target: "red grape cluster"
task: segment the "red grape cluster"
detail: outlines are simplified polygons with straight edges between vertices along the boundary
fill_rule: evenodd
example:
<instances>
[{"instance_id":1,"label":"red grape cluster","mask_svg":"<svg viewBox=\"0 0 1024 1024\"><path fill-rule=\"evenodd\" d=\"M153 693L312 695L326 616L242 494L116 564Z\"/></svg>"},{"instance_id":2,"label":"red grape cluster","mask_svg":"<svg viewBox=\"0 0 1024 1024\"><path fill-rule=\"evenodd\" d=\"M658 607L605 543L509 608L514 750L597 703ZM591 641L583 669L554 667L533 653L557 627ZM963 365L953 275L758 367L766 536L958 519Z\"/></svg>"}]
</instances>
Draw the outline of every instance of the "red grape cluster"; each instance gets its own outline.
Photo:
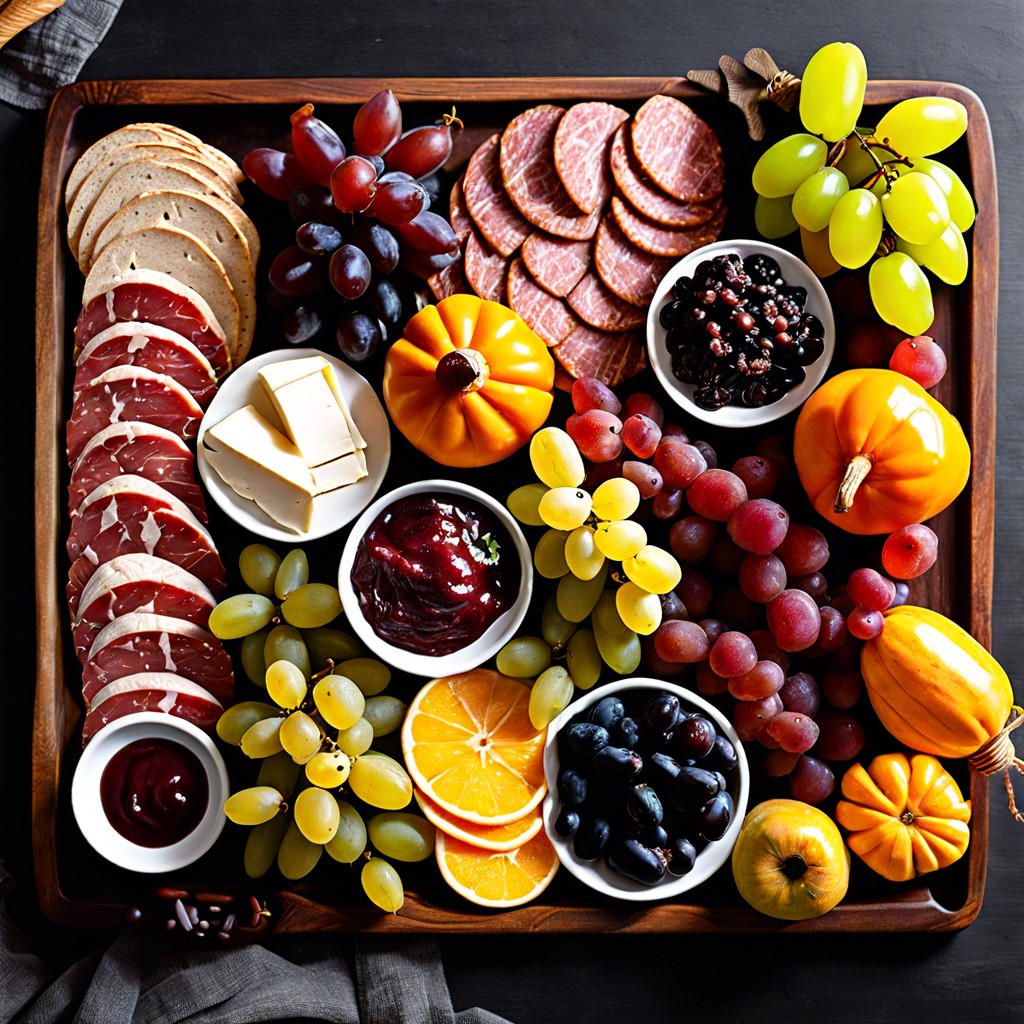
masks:
<instances>
[{"instance_id":1,"label":"red grape cluster","mask_svg":"<svg viewBox=\"0 0 1024 1024\"><path fill-rule=\"evenodd\" d=\"M266 195L288 201L290 215L296 224L295 241L276 256L268 270L275 305L282 310L282 330L287 341L300 345L321 331L322 317L316 306L304 301L329 283L345 307L337 327L337 343L344 357L357 362L371 357L384 335L393 335L408 317L400 291L390 276L398 267L424 279L456 260L459 242L447 219L429 210L441 191L435 174L452 153L453 129L462 125L452 112L439 122L403 132L401 106L390 89L372 96L356 113L352 128L351 155L337 132L314 114L314 105L307 103L291 115L292 153L270 148L255 148L242 160L245 173Z\"/></svg>"}]
</instances>

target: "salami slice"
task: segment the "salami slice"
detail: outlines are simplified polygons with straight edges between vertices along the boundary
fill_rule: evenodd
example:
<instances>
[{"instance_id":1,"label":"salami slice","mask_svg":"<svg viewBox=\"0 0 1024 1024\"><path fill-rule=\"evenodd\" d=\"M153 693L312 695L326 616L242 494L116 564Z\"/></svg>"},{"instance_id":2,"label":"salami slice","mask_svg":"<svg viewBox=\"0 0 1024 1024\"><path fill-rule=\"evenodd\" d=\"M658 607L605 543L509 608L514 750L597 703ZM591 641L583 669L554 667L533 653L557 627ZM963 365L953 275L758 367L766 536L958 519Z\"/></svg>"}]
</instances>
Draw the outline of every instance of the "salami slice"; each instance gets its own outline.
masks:
<instances>
[{"instance_id":1,"label":"salami slice","mask_svg":"<svg viewBox=\"0 0 1024 1024\"><path fill-rule=\"evenodd\" d=\"M685 230L670 229L640 216L618 197L613 197L611 201L612 214L618 227L632 244L655 256L680 257L714 241L720 236L727 209L722 205L716 214L704 224Z\"/></svg>"},{"instance_id":2,"label":"salami slice","mask_svg":"<svg viewBox=\"0 0 1024 1024\"><path fill-rule=\"evenodd\" d=\"M465 173L456 180L452 188L449 199L449 221L461 245L466 241L473 229L474 223L466 207L464 189Z\"/></svg>"},{"instance_id":3,"label":"salami slice","mask_svg":"<svg viewBox=\"0 0 1024 1024\"><path fill-rule=\"evenodd\" d=\"M724 187L724 169L719 142L711 128L684 103L670 96L654 95L639 109L632 123L631 132L633 150L643 171L654 183L679 201L694 203L705 202L721 194Z\"/></svg>"},{"instance_id":4,"label":"salami slice","mask_svg":"<svg viewBox=\"0 0 1024 1024\"><path fill-rule=\"evenodd\" d=\"M429 276L426 280L436 300L440 300L454 294L465 293L471 291L465 277L463 260L458 260L443 269Z\"/></svg>"},{"instance_id":5,"label":"salami slice","mask_svg":"<svg viewBox=\"0 0 1024 1024\"><path fill-rule=\"evenodd\" d=\"M173 672L204 687L222 704L230 703L233 697L234 685L231 659L220 640L206 630L186 620L143 612L131 612L114 619L97 634L84 662L82 677L83 695L87 709L98 692L116 679L142 672Z\"/></svg>"},{"instance_id":6,"label":"salami slice","mask_svg":"<svg viewBox=\"0 0 1024 1024\"><path fill-rule=\"evenodd\" d=\"M611 388L641 372L646 366L643 332L608 333L583 325L575 330L568 338L553 350L553 354L573 377L594 377Z\"/></svg>"},{"instance_id":7,"label":"salami slice","mask_svg":"<svg viewBox=\"0 0 1024 1024\"><path fill-rule=\"evenodd\" d=\"M559 123L554 137L554 164L563 187L576 206L585 213L594 213L602 208L611 194L612 182L608 159L608 142L618 127L629 118L627 112L609 103L596 101L576 104L569 109Z\"/></svg>"},{"instance_id":8,"label":"salami slice","mask_svg":"<svg viewBox=\"0 0 1024 1024\"><path fill-rule=\"evenodd\" d=\"M503 185L499 155L500 137L495 134L479 146L468 163L463 182L463 193L466 209L478 230L491 248L501 255L508 256L519 247L533 229L512 203Z\"/></svg>"},{"instance_id":9,"label":"salami slice","mask_svg":"<svg viewBox=\"0 0 1024 1024\"><path fill-rule=\"evenodd\" d=\"M530 275L521 258L515 258L510 265L508 273L508 291L509 305L547 345L554 346L569 336L579 323L562 299L557 298L540 288Z\"/></svg>"},{"instance_id":10,"label":"salami slice","mask_svg":"<svg viewBox=\"0 0 1024 1024\"><path fill-rule=\"evenodd\" d=\"M637 306L645 307L651 302L658 284L673 263L672 259L652 256L632 244L619 229L612 217L608 216L601 220L594 249L594 263L597 273L606 286L623 300Z\"/></svg>"},{"instance_id":11,"label":"salami slice","mask_svg":"<svg viewBox=\"0 0 1024 1024\"><path fill-rule=\"evenodd\" d=\"M203 493L195 479L193 454L178 436L162 427L140 422L115 423L102 429L87 442L74 464L69 485L69 512L73 517L86 496L102 483L125 474L136 474L160 485L180 500L205 524L208 518Z\"/></svg>"},{"instance_id":12,"label":"salami slice","mask_svg":"<svg viewBox=\"0 0 1024 1024\"><path fill-rule=\"evenodd\" d=\"M482 298L498 302L505 302L508 258L491 249L489 245L474 233L467 239L463 264L465 278L476 294Z\"/></svg>"},{"instance_id":13,"label":"salami slice","mask_svg":"<svg viewBox=\"0 0 1024 1024\"><path fill-rule=\"evenodd\" d=\"M567 298L568 304L581 320L591 326L603 331L618 332L636 329L646 321L646 314L643 309L626 302L610 291L593 271L588 271Z\"/></svg>"},{"instance_id":14,"label":"salami slice","mask_svg":"<svg viewBox=\"0 0 1024 1024\"><path fill-rule=\"evenodd\" d=\"M143 322L163 326L189 339L210 362L218 376L222 377L232 368L224 331L206 300L198 292L165 273L149 270L124 270L116 281L106 282L94 291L87 290L83 296L83 306L75 327L76 352L81 349L99 332L118 322Z\"/></svg>"},{"instance_id":15,"label":"salami slice","mask_svg":"<svg viewBox=\"0 0 1024 1024\"><path fill-rule=\"evenodd\" d=\"M681 202L671 197L651 182L642 172L632 151L632 144L628 125L622 124L616 131L611 144L609 158L612 175L616 186L623 196L636 211L650 219L669 228L691 228L708 221L717 209L719 200L712 200L704 204Z\"/></svg>"},{"instance_id":16,"label":"salami slice","mask_svg":"<svg viewBox=\"0 0 1024 1024\"><path fill-rule=\"evenodd\" d=\"M143 367L117 366L105 371L80 389L76 394L66 427L68 463L73 465L89 439L107 426L120 422L141 421L164 427L186 441L196 437L203 412L189 392L172 378Z\"/></svg>"},{"instance_id":17,"label":"salami slice","mask_svg":"<svg viewBox=\"0 0 1024 1024\"><path fill-rule=\"evenodd\" d=\"M216 376L209 362L188 338L158 325L135 323L118 323L96 334L81 350L76 361L77 365L73 389L75 393L106 370L119 365L142 366L171 377L188 390L199 405L205 409L217 391Z\"/></svg>"},{"instance_id":18,"label":"salami slice","mask_svg":"<svg viewBox=\"0 0 1024 1024\"><path fill-rule=\"evenodd\" d=\"M75 652L80 660L85 660L99 631L116 618L135 611L176 617L205 628L216 601L209 589L197 577L165 560L139 552L116 557L98 567L81 593L77 618L72 627Z\"/></svg>"},{"instance_id":19,"label":"salami slice","mask_svg":"<svg viewBox=\"0 0 1024 1024\"><path fill-rule=\"evenodd\" d=\"M592 245L589 241L576 241L560 238L541 232L533 232L522 246L522 257L526 267L538 285L553 296L562 297L568 294L580 280L590 264Z\"/></svg>"},{"instance_id":20,"label":"salami slice","mask_svg":"<svg viewBox=\"0 0 1024 1024\"><path fill-rule=\"evenodd\" d=\"M564 109L550 104L544 104L529 109L512 120L501 136L500 161L502 181L510 199L523 216L538 228L563 238L586 240L594 236L600 216L600 208L588 214L580 210L563 187L555 168L554 139L559 124L565 113Z\"/></svg>"}]
</instances>

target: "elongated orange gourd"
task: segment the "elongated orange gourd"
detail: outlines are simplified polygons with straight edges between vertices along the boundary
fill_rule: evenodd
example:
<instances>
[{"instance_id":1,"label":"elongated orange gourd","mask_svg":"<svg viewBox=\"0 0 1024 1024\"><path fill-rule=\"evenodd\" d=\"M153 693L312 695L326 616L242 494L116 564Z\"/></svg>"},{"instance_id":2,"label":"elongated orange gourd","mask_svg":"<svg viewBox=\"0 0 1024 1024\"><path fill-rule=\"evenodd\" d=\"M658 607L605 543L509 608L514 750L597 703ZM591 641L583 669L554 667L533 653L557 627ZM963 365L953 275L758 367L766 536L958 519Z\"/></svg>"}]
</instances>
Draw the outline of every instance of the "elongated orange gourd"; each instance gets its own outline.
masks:
<instances>
[{"instance_id":1,"label":"elongated orange gourd","mask_svg":"<svg viewBox=\"0 0 1024 1024\"><path fill-rule=\"evenodd\" d=\"M909 759L902 752L876 756L866 770L859 762L846 771L841 784L843 798L836 806L836 821L849 832L846 845L872 869L891 881L904 881L952 864L964 854L970 842L970 801L965 801L956 782L936 758L920 753Z\"/></svg>"},{"instance_id":2,"label":"elongated orange gourd","mask_svg":"<svg viewBox=\"0 0 1024 1024\"><path fill-rule=\"evenodd\" d=\"M386 404L394 424L419 450L445 466L470 467L494 464L520 448L545 421L552 405L554 363L545 344L514 312L501 304L459 293L421 310L407 323L403 337L392 346L386 357L383 387Z\"/></svg>"},{"instance_id":3,"label":"elongated orange gourd","mask_svg":"<svg viewBox=\"0 0 1024 1024\"><path fill-rule=\"evenodd\" d=\"M854 534L881 534L931 518L952 502L964 487L970 471L970 450L959 422L921 387L902 374L883 369L860 369L842 372L821 386L806 402L794 430L794 457L801 482L816 510L835 525Z\"/></svg>"}]
</instances>

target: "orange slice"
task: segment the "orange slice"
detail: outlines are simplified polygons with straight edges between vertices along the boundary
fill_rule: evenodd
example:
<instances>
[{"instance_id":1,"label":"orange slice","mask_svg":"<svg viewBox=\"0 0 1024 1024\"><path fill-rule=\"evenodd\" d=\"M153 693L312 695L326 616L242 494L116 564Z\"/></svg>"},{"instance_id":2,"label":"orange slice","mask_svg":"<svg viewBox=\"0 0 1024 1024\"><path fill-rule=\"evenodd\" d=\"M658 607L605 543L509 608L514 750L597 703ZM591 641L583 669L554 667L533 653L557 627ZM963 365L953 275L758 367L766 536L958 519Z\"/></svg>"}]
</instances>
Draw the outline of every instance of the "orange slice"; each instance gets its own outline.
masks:
<instances>
[{"instance_id":1,"label":"orange slice","mask_svg":"<svg viewBox=\"0 0 1024 1024\"><path fill-rule=\"evenodd\" d=\"M522 846L507 852L486 851L438 831L435 846L436 858L443 877L454 890L468 900L485 907L508 908L527 903L544 891L557 872L559 861L553 846L543 831Z\"/></svg>"},{"instance_id":2,"label":"orange slice","mask_svg":"<svg viewBox=\"0 0 1024 1024\"><path fill-rule=\"evenodd\" d=\"M543 827L542 813L539 806L522 818L508 824L493 826L475 824L452 815L417 790L414 795L425 817L439 830L466 843L494 852L506 852L517 848L532 839Z\"/></svg>"},{"instance_id":3,"label":"orange slice","mask_svg":"<svg viewBox=\"0 0 1024 1024\"><path fill-rule=\"evenodd\" d=\"M406 765L418 788L441 808L459 818L481 825L500 825L519 820L539 805L546 791L542 759L545 730L537 730L530 721L528 711L530 690L523 683L490 670L478 669L467 673L433 680L423 687L409 706L402 729L402 746Z\"/></svg>"}]
</instances>

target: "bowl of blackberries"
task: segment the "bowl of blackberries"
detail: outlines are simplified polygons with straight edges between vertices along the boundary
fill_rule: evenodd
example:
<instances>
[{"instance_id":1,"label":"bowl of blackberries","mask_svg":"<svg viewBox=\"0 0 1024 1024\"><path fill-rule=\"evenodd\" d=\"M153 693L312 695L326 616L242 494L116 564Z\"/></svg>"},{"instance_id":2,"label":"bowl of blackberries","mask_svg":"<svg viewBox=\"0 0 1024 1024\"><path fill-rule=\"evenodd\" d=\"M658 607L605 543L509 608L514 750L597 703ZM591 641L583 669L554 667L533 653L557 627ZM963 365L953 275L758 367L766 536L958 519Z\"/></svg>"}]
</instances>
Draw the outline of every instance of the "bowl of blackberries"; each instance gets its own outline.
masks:
<instances>
[{"instance_id":1,"label":"bowl of blackberries","mask_svg":"<svg viewBox=\"0 0 1024 1024\"><path fill-rule=\"evenodd\" d=\"M585 885L607 896L636 901L670 899L704 882L728 860L747 809L750 774L743 748L730 722L711 704L686 688L650 678L632 678L595 688L567 707L549 726L543 759L548 788L544 806L544 825L563 866Z\"/></svg>"},{"instance_id":2,"label":"bowl of blackberries","mask_svg":"<svg viewBox=\"0 0 1024 1024\"><path fill-rule=\"evenodd\" d=\"M722 240L692 252L671 268L661 281L650 306L647 325L648 355L653 368L670 398L696 418L722 427L750 427L768 423L798 408L823 379L835 349L835 329L831 305L818 277L794 254L764 242L748 240Z\"/></svg>"}]
</instances>

